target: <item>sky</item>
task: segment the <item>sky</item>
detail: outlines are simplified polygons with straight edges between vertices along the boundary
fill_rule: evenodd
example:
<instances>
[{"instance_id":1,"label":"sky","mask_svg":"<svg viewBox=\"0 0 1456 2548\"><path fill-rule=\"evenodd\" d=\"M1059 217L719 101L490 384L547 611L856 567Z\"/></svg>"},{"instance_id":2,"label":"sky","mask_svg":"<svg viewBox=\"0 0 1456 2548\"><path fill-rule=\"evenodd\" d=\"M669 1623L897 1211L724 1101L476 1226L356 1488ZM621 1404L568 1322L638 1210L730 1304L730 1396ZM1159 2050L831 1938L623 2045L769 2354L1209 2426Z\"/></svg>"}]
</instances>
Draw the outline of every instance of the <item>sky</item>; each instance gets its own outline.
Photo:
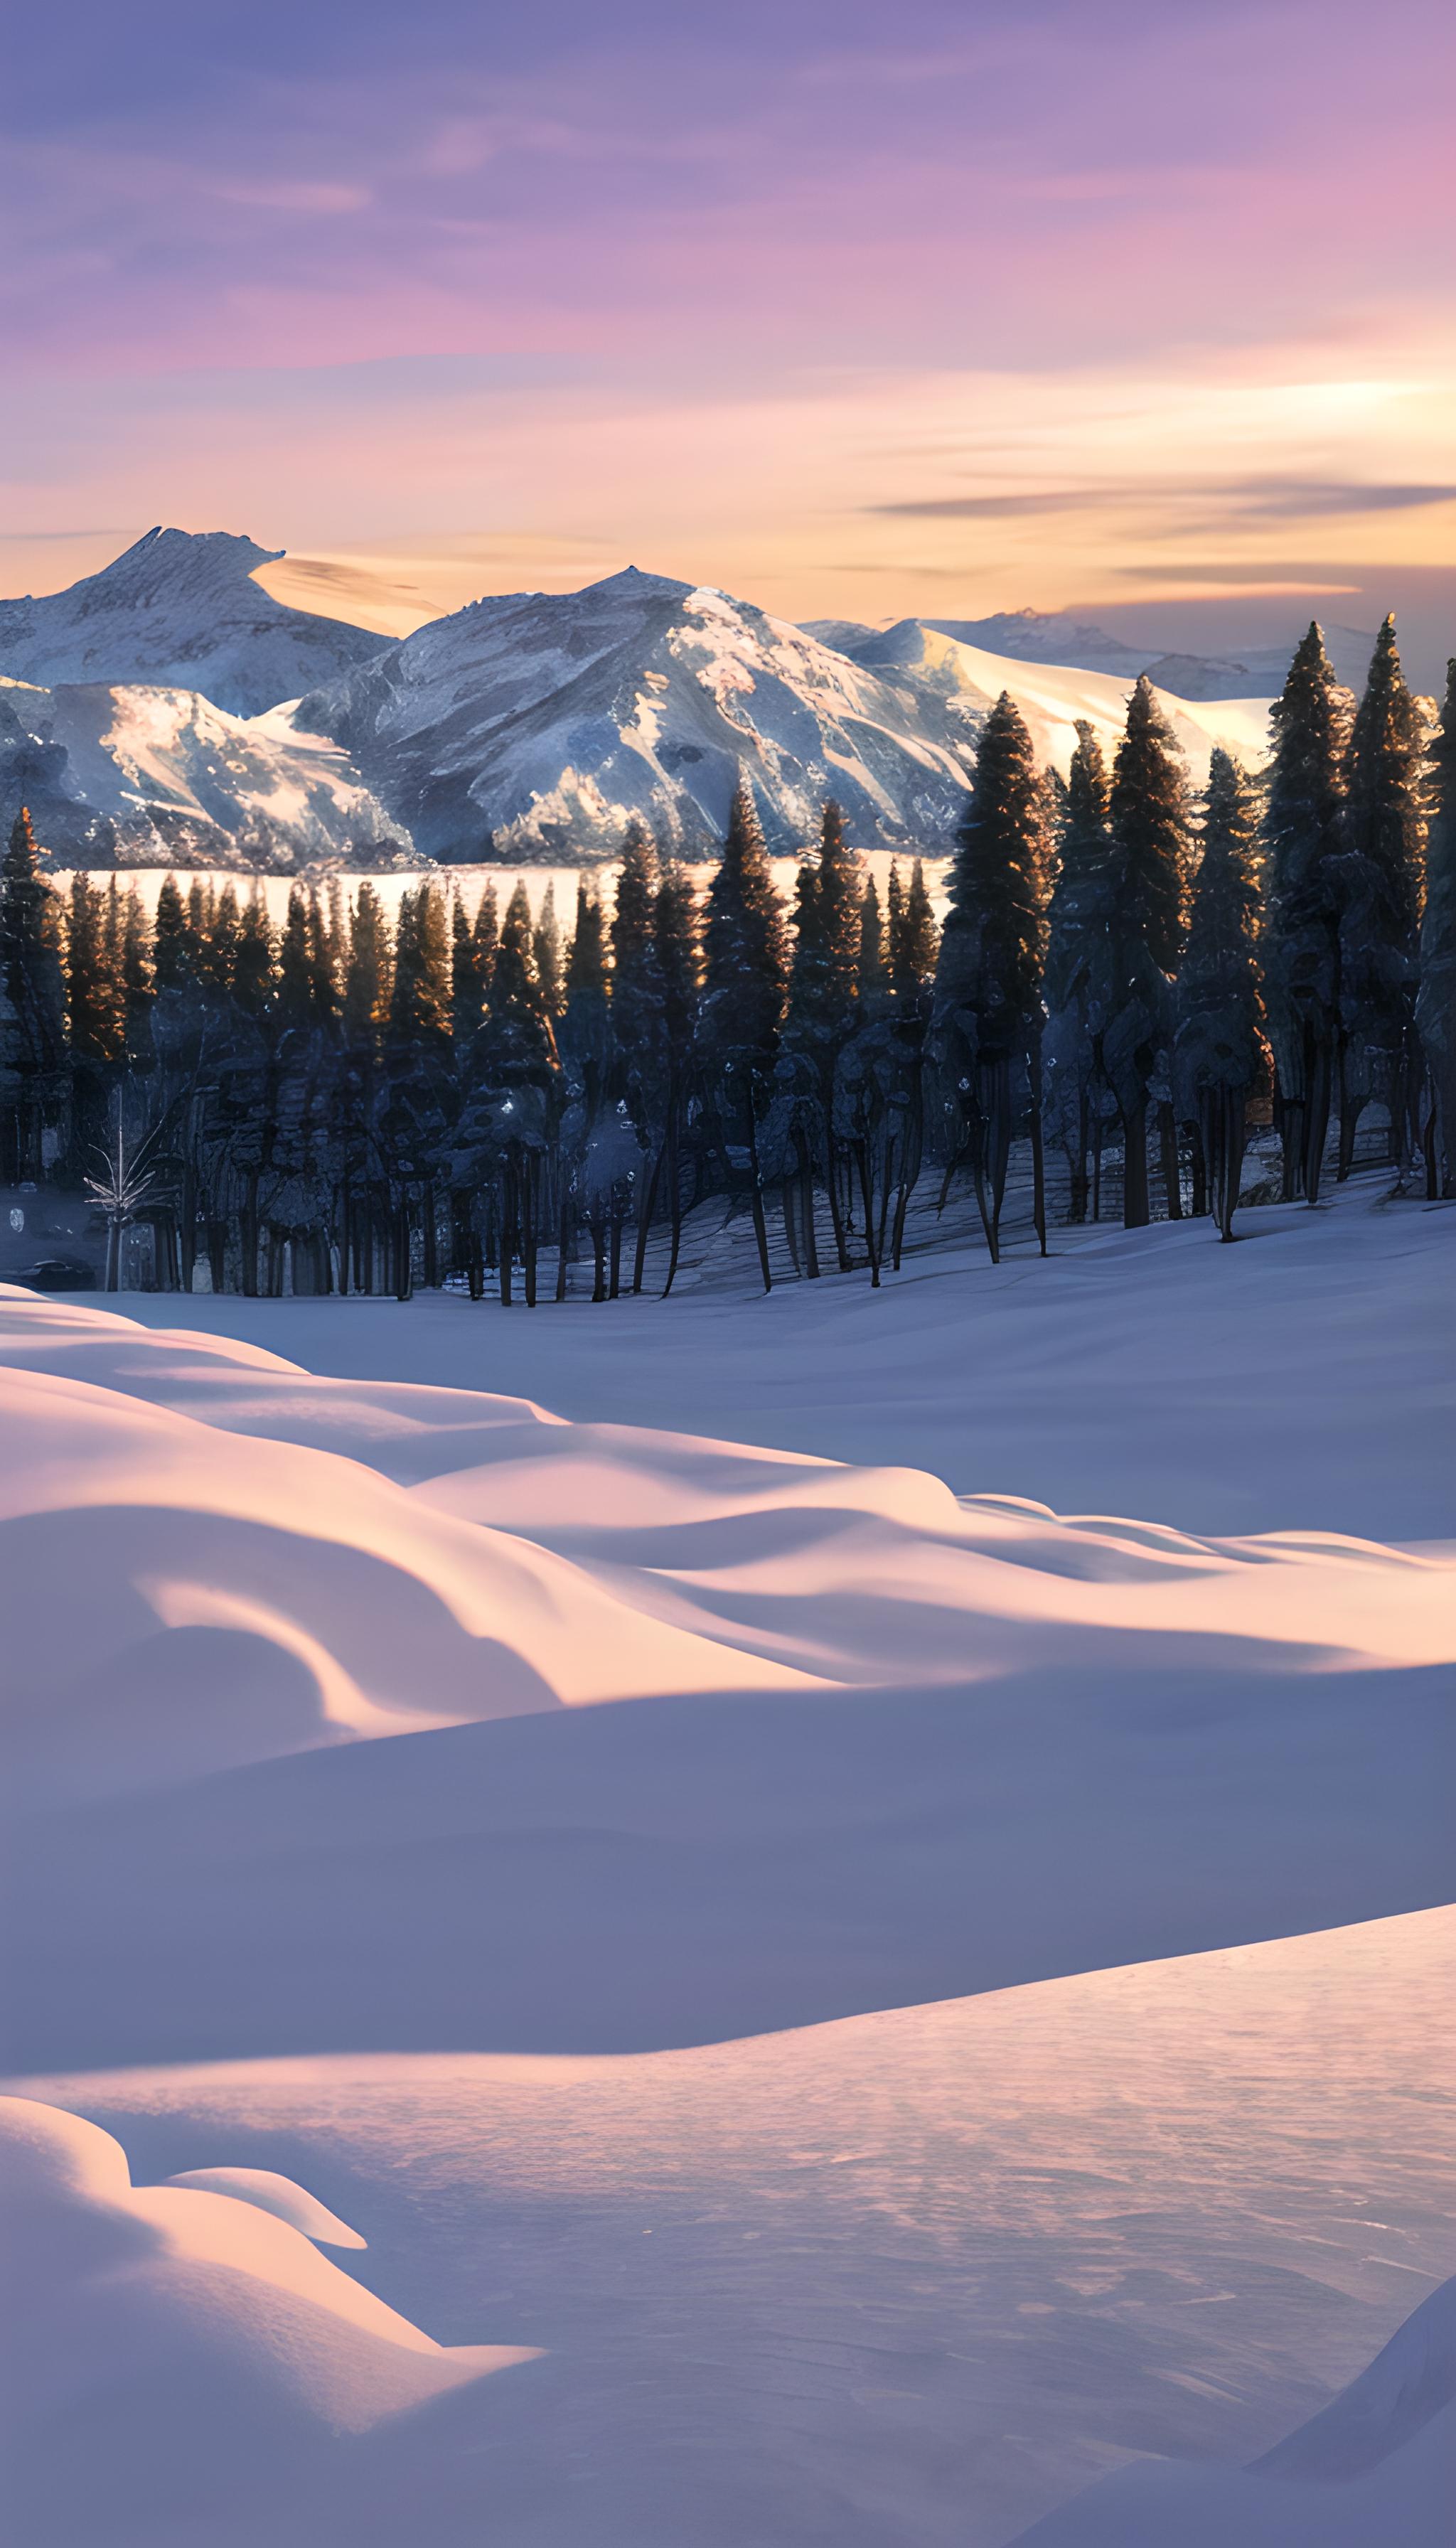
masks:
<instances>
[{"instance_id":1,"label":"sky","mask_svg":"<svg viewBox=\"0 0 1456 2548\"><path fill-rule=\"evenodd\" d=\"M974 616L1004 607L1072 608L1165 644L1253 640L1319 616L1366 628L1393 604L1426 683L1456 641L1455 14L1446 0L1062 0L738 1L732 10L657 0L556 0L548 11L483 0L208 0L71 1L12 19L0 67L4 253L0 257L0 592L56 590L156 522L243 531L290 556L267 580L285 597L400 631L486 591L578 586L629 563L739 592L790 617Z\"/></svg>"}]
</instances>

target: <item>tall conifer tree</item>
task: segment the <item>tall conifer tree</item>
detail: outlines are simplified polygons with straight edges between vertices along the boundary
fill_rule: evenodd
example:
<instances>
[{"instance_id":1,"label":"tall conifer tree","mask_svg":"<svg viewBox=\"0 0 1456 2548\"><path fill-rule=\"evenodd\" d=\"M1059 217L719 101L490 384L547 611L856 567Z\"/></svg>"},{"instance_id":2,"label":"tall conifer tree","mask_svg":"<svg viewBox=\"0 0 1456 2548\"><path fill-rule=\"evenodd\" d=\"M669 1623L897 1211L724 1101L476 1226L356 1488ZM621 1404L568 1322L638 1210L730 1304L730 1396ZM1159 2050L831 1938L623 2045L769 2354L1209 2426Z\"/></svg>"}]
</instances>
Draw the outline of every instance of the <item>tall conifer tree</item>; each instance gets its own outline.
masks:
<instances>
[{"instance_id":1,"label":"tall conifer tree","mask_svg":"<svg viewBox=\"0 0 1456 2548\"><path fill-rule=\"evenodd\" d=\"M66 1062L64 985L54 935L50 893L43 876L29 811L23 806L13 825L0 878L0 986L5 996L3 1049L0 1054L5 1084L6 1170L11 1181L40 1179L44 1166L44 1133L47 1115L55 1115L61 1100Z\"/></svg>"},{"instance_id":2,"label":"tall conifer tree","mask_svg":"<svg viewBox=\"0 0 1456 2548\"><path fill-rule=\"evenodd\" d=\"M1456 658L1448 664L1443 713L1432 751L1430 824L1426 855L1426 890L1420 940L1420 979L1415 1015L1427 1079L1424 1140L1429 1198L1456 1192Z\"/></svg>"},{"instance_id":3,"label":"tall conifer tree","mask_svg":"<svg viewBox=\"0 0 1456 2548\"><path fill-rule=\"evenodd\" d=\"M703 987L700 1010L698 1047L712 1102L726 1137L749 1152L749 1192L765 1289L772 1283L757 1146L757 1126L768 1101L786 988L787 951L782 907L774 886L767 849L748 783L741 777L734 797L722 855L708 890L703 933Z\"/></svg>"},{"instance_id":4,"label":"tall conifer tree","mask_svg":"<svg viewBox=\"0 0 1456 2548\"><path fill-rule=\"evenodd\" d=\"M1041 1030L1040 976L1045 944L1046 855L1043 794L1030 733L1013 699L1003 691L988 716L980 741L971 790L949 884L951 907L942 938L931 1024L932 1048L943 1079L956 1093L971 1156L988 1247L996 1260L1013 1123L1013 1071L1021 1065L1033 1080Z\"/></svg>"},{"instance_id":5,"label":"tall conifer tree","mask_svg":"<svg viewBox=\"0 0 1456 2548\"><path fill-rule=\"evenodd\" d=\"M1418 1089L1414 1029L1421 872L1423 856L1422 738L1418 713L1403 676L1392 617L1383 623L1347 748L1341 848L1337 863L1339 917L1339 1174L1348 1175L1359 1114L1372 1097L1382 1100L1389 1110L1393 1156L1407 1159Z\"/></svg>"},{"instance_id":6,"label":"tall conifer tree","mask_svg":"<svg viewBox=\"0 0 1456 2548\"><path fill-rule=\"evenodd\" d=\"M1346 704L1328 661L1319 623L1312 623L1293 660L1283 692L1271 711L1273 746L1264 824L1266 901L1265 989L1275 1065L1286 1200L1300 1194L1318 1201L1339 1041L1341 1005L1338 867L1343 796L1341 768L1347 725Z\"/></svg>"},{"instance_id":7,"label":"tall conifer tree","mask_svg":"<svg viewBox=\"0 0 1456 2548\"><path fill-rule=\"evenodd\" d=\"M1171 1028L1171 979L1182 948L1184 891L1190 837L1185 774L1176 741L1145 675L1130 699L1127 726L1116 757L1111 791L1110 907L1110 994L1102 1034L1102 1062L1122 1120L1125 1143L1124 1218L1126 1228L1142 1227L1149 1219L1145 1123L1155 1074L1167 1053Z\"/></svg>"},{"instance_id":8,"label":"tall conifer tree","mask_svg":"<svg viewBox=\"0 0 1456 2548\"><path fill-rule=\"evenodd\" d=\"M1245 774L1228 752L1216 747L1212 756L1202 835L1202 857L1195 883L1187 942L1177 984L1176 1063L1183 1101L1198 1123L1214 1214L1224 1240L1230 1239L1244 1152L1248 1101L1264 1065L1262 1003L1257 948L1256 808Z\"/></svg>"},{"instance_id":9,"label":"tall conifer tree","mask_svg":"<svg viewBox=\"0 0 1456 2548\"><path fill-rule=\"evenodd\" d=\"M1058 867L1049 902L1044 993L1047 1022L1045 1040L1046 1121L1067 1156L1070 1181L1070 1219L1084 1222L1089 1200L1088 1159L1094 1133L1094 1109L1102 1107L1101 1035L1112 986L1109 964L1111 910L1110 787L1100 742L1090 722L1077 722L1078 741L1070 763L1066 810L1060 828Z\"/></svg>"}]
</instances>

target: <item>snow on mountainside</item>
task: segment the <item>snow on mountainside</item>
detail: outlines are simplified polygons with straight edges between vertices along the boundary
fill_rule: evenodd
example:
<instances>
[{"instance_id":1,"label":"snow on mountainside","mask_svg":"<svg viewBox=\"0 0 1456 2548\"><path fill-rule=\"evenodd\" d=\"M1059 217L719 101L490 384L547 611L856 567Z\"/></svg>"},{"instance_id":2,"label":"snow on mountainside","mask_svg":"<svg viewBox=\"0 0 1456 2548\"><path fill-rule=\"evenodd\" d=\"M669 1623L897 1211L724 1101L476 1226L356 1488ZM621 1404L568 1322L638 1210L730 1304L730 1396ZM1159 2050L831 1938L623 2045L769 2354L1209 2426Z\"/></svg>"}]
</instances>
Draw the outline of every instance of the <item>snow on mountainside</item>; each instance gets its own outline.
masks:
<instances>
[{"instance_id":1,"label":"snow on mountainside","mask_svg":"<svg viewBox=\"0 0 1456 2548\"><path fill-rule=\"evenodd\" d=\"M1004 687L1024 710L1040 755L1065 769L1083 716L1114 746L1140 657L1082 624L1012 613L986 623L902 622L886 631L823 622L823 639L720 592L629 569L578 592L498 594L394 642L283 607L251 580L269 554L243 538L153 531L102 574L46 600L0 604L0 821L29 802L44 844L64 861L290 867L330 852L359 853L400 836L426 860L569 863L612 858L634 813L690 859L716 850L740 771L750 778L773 849L788 854L814 836L825 796L839 797L859 848L939 851L952 842L984 715ZM1266 744L1266 691L1190 702L1186 670L1162 697L1198 780L1216 741L1256 762ZM1044 659L1056 639L1101 662ZM962 628L996 635L1007 651L963 641ZM1245 665L1214 670L1250 684Z\"/></svg>"},{"instance_id":2,"label":"snow on mountainside","mask_svg":"<svg viewBox=\"0 0 1456 2548\"><path fill-rule=\"evenodd\" d=\"M689 857L718 843L739 770L752 779L772 848L789 851L813 835L824 795L838 795L858 846L945 846L958 818L974 746L990 704L1007 687L1024 710L1042 756L1067 767L1079 717L1090 717L1110 746L1123 728L1130 679L1022 664L957 644L914 621L864 639L854 658L725 593L628 571L578 593L501 595L435 623L302 703L300 715L349 749L368 782L425 853L439 858L603 856L616 851L627 815L639 812ZM1257 760L1266 743L1266 699L1243 699L1196 709L1168 696L1164 702L1197 776L1205 774L1213 741Z\"/></svg>"},{"instance_id":3,"label":"snow on mountainside","mask_svg":"<svg viewBox=\"0 0 1456 2548\"><path fill-rule=\"evenodd\" d=\"M629 569L576 593L492 596L434 623L302 703L300 715L351 751L363 774L426 854L440 858L604 856L617 851L628 815L641 813L686 856L702 855L719 843L740 768L751 777L772 845L787 850L812 837L827 793L843 802L853 839L868 847L937 842L956 819L979 722L978 703L930 690L898 669L865 671L768 613L719 592Z\"/></svg>"},{"instance_id":4,"label":"snow on mountainside","mask_svg":"<svg viewBox=\"0 0 1456 2548\"><path fill-rule=\"evenodd\" d=\"M291 702L250 719L233 717L192 689L97 683L45 689L0 679L0 824L7 828L22 803L29 805L43 846L61 864L290 868L309 859L341 852L394 853L390 820L337 747L296 721Z\"/></svg>"},{"instance_id":5,"label":"snow on mountainside","mask_svg":"<svg viewBox=\"0 0 1456 2548\"><path fill-rule=\"evenodd\" d=\"M920 686L980 719L1003 689L1010 691L1029 726L1039 759L1066 771L1076 742L1075 722L1085 719L1095 726L1110 762L1126 721L1127 701L1136 673L1115 675L1053 665L1023 664L969 645L917 620L907 620L865 639L855 660L879 673L897 668L912 675ZM1160 702L1197 780L1206 778L1212 746L1221 743L1250 766L1256 765L1267 747L1269 698L1261 696L1193 703L1168 691L1159 691Z\"/></svg>"},{"instance_id":6,"label":"snow on mountainside","mask_svg":"<svg viewBox=\"0 0 1456 2548\"><path fill-rule=\"evenodd\" d=\"M1183 700L1206 701L1276 694L1283 686L1296 640L1242 650L1235 656L1205 656L1130 644L1068 614L1021 609L974 620L926 619L917 624L970 648L1015 662L1108 674L1130 682L1145 671L1157 686ZM1327 651L1340 681L1357 690L1363 686L1375 641L1371 633L1330 626L1324 630ZM817 640L860 661L872 662L887 630L851 621L829 620L804 623Z\"/></svg>"},{"instance_id":7,"label":"snow on mountainside","mask_svg":"<svg viewBox=\"0 0 1456 2548\"><path fill-rule=\"evenodd\" d=\"M107 568L55 594L0 600L0 673L34 683L144 683L191 689L232 714L250 718L381 651L390 641L371 631L282 605L253 581L253 570L283 556L241 536L154 528Z\"/></svg>"}]
</instances>

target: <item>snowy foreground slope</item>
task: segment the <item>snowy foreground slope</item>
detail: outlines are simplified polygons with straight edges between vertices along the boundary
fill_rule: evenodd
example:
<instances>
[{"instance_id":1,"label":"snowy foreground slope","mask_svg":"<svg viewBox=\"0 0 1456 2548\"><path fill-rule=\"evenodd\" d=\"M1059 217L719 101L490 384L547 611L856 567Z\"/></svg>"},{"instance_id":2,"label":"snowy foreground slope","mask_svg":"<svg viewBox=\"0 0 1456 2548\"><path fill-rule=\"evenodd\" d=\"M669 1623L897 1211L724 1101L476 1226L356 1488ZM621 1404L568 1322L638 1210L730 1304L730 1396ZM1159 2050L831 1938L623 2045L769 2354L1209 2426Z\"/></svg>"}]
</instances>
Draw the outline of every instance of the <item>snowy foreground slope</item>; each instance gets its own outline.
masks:
<instances>
[{"instance_id":1,"label":"snowy foreground slope","mask_svg":"<svg viewBox=\"0 0 1456 2548\"><path fill-rule=\"evenodd\" d=\"M20 2317L6 2469L30 2544L452 2548L487 2536L563 2548L763 2542L1001 2548L1042 2519L1049 2542L1437 2548L1450 2437L1446 2302L1341 2406L1310 2424L1456 2262L1442 2109L1452 1847L1456 1552L1436 1447L1449 1389L1450 1212L1373 1205L1369 1187L1326 1215L1273 1214L1242 1249L1159 1229L991 1271L955 1259L887 1291L506 1314L470 1304L145 1303L251 1328L250 1339L142 1324L99 1307L0 1292L0 1649L5 1655L5 2064L22 2103L0 2114L0 2182L22 2206L32 2303ZM1066 1485L1100 1450L1122 1515L1076 1509ZM852 1455L723 1439L741 1414ZM373 1373L329 1378L299 1365L305 1335ZM417 1376L445 1350L463 1387Z\"/></svg>"}]
</instances>

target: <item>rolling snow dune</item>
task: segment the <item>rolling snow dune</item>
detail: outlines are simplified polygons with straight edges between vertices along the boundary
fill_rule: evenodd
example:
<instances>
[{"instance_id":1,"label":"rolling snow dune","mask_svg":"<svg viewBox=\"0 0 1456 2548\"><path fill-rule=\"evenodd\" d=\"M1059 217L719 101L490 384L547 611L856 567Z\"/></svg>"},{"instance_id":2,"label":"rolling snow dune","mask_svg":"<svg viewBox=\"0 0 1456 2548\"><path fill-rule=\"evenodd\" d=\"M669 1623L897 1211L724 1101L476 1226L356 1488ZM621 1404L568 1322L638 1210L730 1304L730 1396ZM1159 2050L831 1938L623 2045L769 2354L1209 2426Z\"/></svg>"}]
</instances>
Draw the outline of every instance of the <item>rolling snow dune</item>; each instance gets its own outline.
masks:
<instances>
[{"instance_id":1,"label":"rolling snow dune","mask_svg":"<svg viewBox=\"0 0 1456 2548\"><path fill-rule=\"evenodd\" d=\"M1456 1646L1456 1555L1310 1532L1224 1541L985 1496L956 1500L938 1479L626 1427L566 1424L531 1405L461 1391L318 1379L254 1347L169 1332L9 1290L0 1333L9 1790L31 1808L8 1852L14 1915L35 1937L9 1996L13 2063L373 2045L590 2048L695 2040L1421 1905L1448 1881L1449 1686Z\"/></svg>"}]
</instances>

